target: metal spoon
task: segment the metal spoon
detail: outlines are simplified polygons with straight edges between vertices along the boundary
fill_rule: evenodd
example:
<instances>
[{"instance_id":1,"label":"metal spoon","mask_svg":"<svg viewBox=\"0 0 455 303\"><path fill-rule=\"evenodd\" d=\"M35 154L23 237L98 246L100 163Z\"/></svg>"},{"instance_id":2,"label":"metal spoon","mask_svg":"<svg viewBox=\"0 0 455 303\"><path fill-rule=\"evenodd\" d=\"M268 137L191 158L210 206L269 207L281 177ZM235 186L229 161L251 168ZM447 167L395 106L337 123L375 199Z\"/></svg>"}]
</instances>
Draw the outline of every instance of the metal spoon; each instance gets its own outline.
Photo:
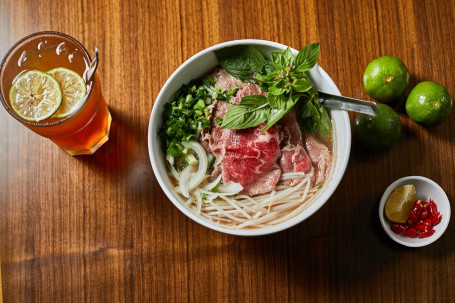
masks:
<instances>
[{"instance_id":1,"label":"metal spoon","mask_svg":"<svg viewBox=\"0 0 455 303\"><path fill-rule=\"evenodd\" d=\"M322 105L326 107L332 108L352 111L356 112L363 113L374 116L378 114L378 108L375 102L368 101L346 97L330 94L318 91L319 95L319 99Z\"/></svg>"},{"instance_id":2,"label":"metal spoon","mask_svg":"<svg viewBox=\"0 0 455 303\"><path fill-rule=\"evenodd\" d=\"M95 44L95 55L94 59L90 62L89 68L87 72L87 83L91 80L96 70L98 63L98 48Z\"/></svg>"}]
</instances>

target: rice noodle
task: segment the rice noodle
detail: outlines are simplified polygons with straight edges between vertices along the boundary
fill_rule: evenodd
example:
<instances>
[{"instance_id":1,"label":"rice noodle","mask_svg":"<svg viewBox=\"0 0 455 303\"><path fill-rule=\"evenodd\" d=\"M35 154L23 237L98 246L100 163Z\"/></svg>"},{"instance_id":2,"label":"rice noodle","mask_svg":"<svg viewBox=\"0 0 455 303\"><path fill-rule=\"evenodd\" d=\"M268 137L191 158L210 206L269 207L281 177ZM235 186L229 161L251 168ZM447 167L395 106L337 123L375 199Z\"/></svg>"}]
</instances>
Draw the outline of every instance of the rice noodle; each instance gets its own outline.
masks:
<instances>
[{"instance_id":1,"label":"rice noodle","mask_svg":"<svg viewBox=\"0 0 455 303\"><path fill-rule=\"evenodd\" d=\"M236 229L247 228L258 228L278 224L293 218L299 214L311 204L308 204L319 188L311 186L311 177L307 175L304 178L302 174L296 173L285 175L285 178L292 177L302 179L299 183L291 187L278 184L277 188L270 193L252 197L245 195L237 195L235 191L226 193L218 192L214 193L208 189L209 185L217 180L205 185L204 188L197 188L191 192L191 197L186 201L185 205L201 216L210 221L226 228ZM176 187L176 191L182 188L180 184L180 188ZM203 200L201 194L205 195Z\"/></svg>"},{"instance_id":2,"label":"rice noodle","mask_svg":"<svg viewBox=\"0 0 455 303\"><path fill-rule=\"evenodd\" d=\"M283 173L280 178L280 180L300 179L302 179L308 176L310 176L309 175L303 172L292 172L290 173Z\"/></svg>"},{"instance_id":3,"label":"rice noodle","mask_svg":"<svg viewBox=\"0 0 455 303\"><path fill-rule=\"evenodd\" d=\"M321 183L324 179L325 175L325 161L323 157L321 157L321 162L320 160L318 167L319 165L319 170L318 177L315 184L317 185Z\"/></svg>"}]
</instances>

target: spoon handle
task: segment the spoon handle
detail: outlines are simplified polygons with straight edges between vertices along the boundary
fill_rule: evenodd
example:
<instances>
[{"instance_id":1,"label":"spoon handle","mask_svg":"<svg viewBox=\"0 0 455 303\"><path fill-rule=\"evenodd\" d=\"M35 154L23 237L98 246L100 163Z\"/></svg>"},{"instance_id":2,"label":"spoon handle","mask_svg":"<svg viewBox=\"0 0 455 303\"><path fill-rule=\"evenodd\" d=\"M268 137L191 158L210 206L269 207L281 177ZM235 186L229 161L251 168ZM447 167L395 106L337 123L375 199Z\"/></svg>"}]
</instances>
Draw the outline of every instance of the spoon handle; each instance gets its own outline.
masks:
<instances>
[{"instance_id":1,"label":"spoon handle","mask_svg":"<svg viewBox=\"0 0 455 303\"><path fill-rule=\"evenodd\" d=\"M363 113L374 116L378 114L378 108L375 102L368 101L346 97L326 93L318 91L321 104L327 107L332 108L352 111L356 112Z\"/></svg>"}]
</instances>

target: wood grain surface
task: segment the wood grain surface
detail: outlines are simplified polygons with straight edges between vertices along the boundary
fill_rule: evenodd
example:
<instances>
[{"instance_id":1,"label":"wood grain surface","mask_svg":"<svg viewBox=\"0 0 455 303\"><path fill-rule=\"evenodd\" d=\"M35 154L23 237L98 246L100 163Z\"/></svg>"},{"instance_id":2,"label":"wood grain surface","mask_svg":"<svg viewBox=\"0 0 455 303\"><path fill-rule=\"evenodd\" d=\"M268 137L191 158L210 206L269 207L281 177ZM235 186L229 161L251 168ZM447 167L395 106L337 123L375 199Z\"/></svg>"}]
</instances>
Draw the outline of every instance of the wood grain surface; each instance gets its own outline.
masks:
<instances>
[{"instance_id":1,"label":"wood grain surface","mask_svg":"<svg viewBox=\"0 0 455 303\"><path fill-rule=\"evenodd\" d=\"M147 128L154 101L166 80L177 67L198 51L224 41L247 38L272 40L298 49L317 40L322 44L319 63L335 81L343 95L369 99L362 87L362 74L369 61L383 54L402 58L410 72L410 88L425 79L440 82L455 98L455 6L453 1L338 1L326 0L292 1L192 1L50 1L0 0L0 57L4 56L10 46L25 35L42 30L57 30L73 36L92 51L96 43L100 50L99 78L113 119L110 141L92 156L71 157L48 140L33 133L0 109L0 233L1 283L4 302L449 302L455 299L455 228L452 221L442 237L432 245L416 249L403 247L389 239L380 226L377 214L379 200L386 187L396 179L409 175L421 175L433 179L444 189L452 202L455 197L455 149L454 145L455 113L446 122L435 128L423 128L407 118L402 101L394 105L402 120L402 138L390 151L366 154L354 142L345 176L333 196L318 212L302 223L288 230L268 236L248 238L226 235L208 229L190 220L171 204L157 183L150 164L147 147Z\"/></svg>"}]
</instances>

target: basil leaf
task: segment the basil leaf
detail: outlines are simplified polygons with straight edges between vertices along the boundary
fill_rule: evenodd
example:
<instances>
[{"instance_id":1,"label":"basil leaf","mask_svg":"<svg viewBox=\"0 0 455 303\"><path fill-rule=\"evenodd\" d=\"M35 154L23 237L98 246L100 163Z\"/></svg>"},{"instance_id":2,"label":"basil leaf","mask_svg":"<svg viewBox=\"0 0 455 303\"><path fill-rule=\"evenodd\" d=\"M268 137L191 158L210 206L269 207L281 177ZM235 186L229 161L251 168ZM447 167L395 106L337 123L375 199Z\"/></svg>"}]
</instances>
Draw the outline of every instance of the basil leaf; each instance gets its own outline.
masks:
<instances>
[{"instance_id":1,"label":"basil leaf","mask_svg":"<svg viewBox=\"0 0 455 303\"><path fill-rule=\"evenodd\" d=\"M268 102L271 107L275 109L282 109L285 107L286 103L286 98L283 94L277 95L272 94L268 94L267 99Z\"/></svg>"},{"instance_id":2,"label":"basil leaf","mask_svg":"<svg viewBox=\"0 0 455 303\"><path fill-rule=\"evenodd\" d=\"M321 118L319 122L318 127L317 133L323 137L327 138L331 136L331 132L332 128L331 124L331 120L325 107L320 104L319 100L315 102L315 103Z\"/></svg>"},{"instance_id":3,"label":"basil leaf","mask_svg":"<svg viewBox=\"0 0 455 303\"><path fill-rule=\"evenodd\" d=\"M294 63L295 57L292 52L290 48L288 46L287 48L283 53L283 57L285 58L286 62L286 66L292 66Z\"/></svg>"},{"instance_id":4,"label":"basil leaf","mask_svg":"<svg viewBox=\"0 0 455 303\"><path fill-rule=\"evenodd\" d=\"M319 53L320 51L320 47L319 43L314 43L306 46L302 49L299 52L295 60L295 71L300 72L304 72L309 70L314 67L318 58Z\"/></svg>"},{"instance_id":5,"label":"basil leaf","mask_svg":"<svg viewBox=\"0 0 455 303\"><path fill-rule=\"evenodd\" d=\"M262 91L267 93L269 90L269 85L266 83L261 83L259 86L261 90Z\"/></svg>"},{"instance_id":6,"label":"basil leaf","mask_svg":"<svg viewBox=\"0 0 455 303\"><path fill-rule=\"evenodd\" d=\"M304 78L300 79L295 80L292 84L292 88L296 91L299 92L306 92L312 88L313 87L313 83Z\"/></svg>"},{"instance_id":7,"label":"basil leaf","mask_svg":"<svg viewBox=\"0 0 455 303\"><path fill-rule=\"evenodd\" d=\"M283 79L278 82L274 82L274 84L273 85L269 87L268 92L275 95L279 95L285 93L286 91L283 87L286 83L287 82Z\"/></svg>"},{"instance_id":8,"label":"basil leaf","mask_svg":"<svg viewBox=\"0 0 455 303\"><path fill-rule=\"evenodd\" d=\"M227 111L221 124L221 128L234 129L243 129L256 126L266 121L270 113L270 106L267 101L267 98L261 95L250 95L242 98L241 102L237 105L235 104L230 107Z\"/></svg>"},{"instance_id":9,"label":"basil leaf","mask_svg":"<svg viewBox=\"0 0 455 303\"><path fill-rule=\"evenodd\" d=\"M320 113L313 103L313 102L309 101L304 105L302 106L302 110L299 121L300 126L306 131L312 133L316 133L321 119L321 117Z\"/></svg>"},{"instance_id":10,"label":"basil leaf","mask_svg":"<svg viewBox=\"0 0 455 303\"><path fill-rule=\"evenodd\" d=\"M274 71L264 75L256 75L256 79L263 82L273 82L275 78L279 75L279 73L278 71Z\"/></svg>"},{"instance_id":11,"label":"basil leaf","mask_svg":"<svg viewBox=\"0 0 455 303\"><path fill-rule=\"evenodd\" d=\"M239 106L256 107L260 107L268 104L267 99L265 96L261 95L247 95L242 98L240 104L238 104Z\"/></svg>"},{"instance_id":12,"label":"basil leaf","mask_svg":"<svg viewBox=\"0 0 455 303\"><path fill-rule=\"evenodd\" d=\"M286 101L285 105L286 106L281 109L272 109L271 113L267 120L267 122L264 128L262 129L261 134L265 132L266 131L277 122L285 115L290 111L295 104L291 95Z\"/></svg>"},{"instance_id":13,"label":"basil leaf","mask_svg":"<svg viewBox=\"0 0 455 303\"><path fill-rule=\"evenodd\" d=\"M285 89L281 87L278 87L274 85L275 86L269 87L269 94L271 94L278 95L283 94L285 93Z\"/></svg>"},{"instance_id":14,"label":"basil leaf","mask_svg":"<svg viewBox=\"0 0 455 303\"><path fill-rule=\"evenodd\" d=\"M263 65L261 69L261 73L262 75L266 75L270 74L274 72L277 74L279 73L279 70L276 65L272 62L267 62L267 63Z\"/></svg>"},{"instance_id":15,"label":"basil leaf","mask_svg":"<svg viewBox=\"0 0 455 303\"><path fill-rule=\"evenodd\" d=\"M282 53L283 52L273 52L271 53L272 61L276 67L281 68L279 69L283 68L283 65L281 61Z\"/></svg>"},{"instance_id":16,"label":"basil leaf","mask_svg":"<svg viewBox=\"0 0 455 303\"><path fill-rule=\"evenodd\" d=\"M226 70L230 74L244 81L252 81L251 76L255 73L260 71L263 65L267 62L261 52L252 46L242 45L224 48L214 52L222 68Z\"/></svg>"},{"instance_id":17,"label":"basil leaf","mask_svg":"<svg viewBox=\"0 0 455 303\"><path fill-rule=\"evenodd\" d=\"M295 56L292 53L291 49L288 46L285 51L277 52L272 52L271 54L272 58L272 62L280 69L285 69L289 66L293 65Z\"/></svg>"}]
</instances>

